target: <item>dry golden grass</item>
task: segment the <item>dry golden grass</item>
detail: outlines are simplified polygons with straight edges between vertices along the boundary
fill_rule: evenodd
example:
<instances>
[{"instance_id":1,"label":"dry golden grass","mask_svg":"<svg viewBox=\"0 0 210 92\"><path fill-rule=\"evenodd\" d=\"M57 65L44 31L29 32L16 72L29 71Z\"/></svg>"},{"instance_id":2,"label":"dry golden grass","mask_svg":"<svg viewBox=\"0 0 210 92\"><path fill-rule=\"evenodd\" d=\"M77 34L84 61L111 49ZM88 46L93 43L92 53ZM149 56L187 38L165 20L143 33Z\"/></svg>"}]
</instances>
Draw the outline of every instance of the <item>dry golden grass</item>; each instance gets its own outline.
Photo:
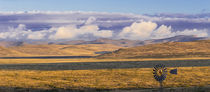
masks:
<instances>
[{"instance_id":1,"label":"dry golden grass","mask_svg":"<svg viewBox=\"0 0 210 92\"><path fill-rule=\"evenodd\" d=\"M210 57L210 40L202 40L204 41L186 42L172 42L156 44L152 44L148 45L135 47L131 48L126 48L118 50L112 53L107 54L99 56L98 58L169 58L186 57Z\"/></svg>"},{"instance_id":2,"label":"dry golden grass","mask_svg":"<svg viewBox=\"0 0 210 92\"><path fill-rule=\"evenodd\" d=\"M121 61L119 62L128 61L152 61L157 60L155 61L159 60L163 61L174 60L201 60L210 59L210 57L194 57L192 58L146 58L140 59L142 58L132 59L104 59L90 58L70 59L0 59L0 64L22 64L37 63L64 63L79 62L114 62Z\"/></svg>"},{"instance_id":3,"label":"dry golden grass","mask_svg":"<svg viewBox=\"0 0 210 92\"><path fill-rule=\"evenodd\" d=\"M86 45L27 45L11 47L5 48L7 47L0 47L0 57L7 57L30 56L95 56L99 54L95 54L95 52L106 51L113 51L123 47L121 47L109 44L88 44Z\"/></svg>"},{"instance_id":4,"label":"dry golden grass","mask_svg":"<svg viewBox=\"0 0 210 92\"><path fill-rule=\"evenodd\" d=\"M152 69L153 68L136 68L134 69L114 69L92 70L74 70L56 71L52 71L22 70L0 70L0 86L7 87L12 87L31 88L35 88L50 89L55 88L74 89L91 88L106 89L127 88L155 88L159 87L159 83L153 78ZM164 87L182 87L199 86L203 86L210 85L210 67L179 67L178 70L178 75L173 75L169 74L167 78L164 82ZM169 68L168 70L169 70L173 68Z\"/></svg>"},{"instance_id":5,"label":"dry golden grass","mask_svg":"<svg viewBox=\"0 0 210 92\"><path fill-rule=\"evenodd\" d=\"M23 56L27 56L27 54L22 53L15 50L9 49L10 48L0 47L0 53L1 57L4 56L6 57L11 56L18 56L22 55Z\"/></svg>"}]
</instances>

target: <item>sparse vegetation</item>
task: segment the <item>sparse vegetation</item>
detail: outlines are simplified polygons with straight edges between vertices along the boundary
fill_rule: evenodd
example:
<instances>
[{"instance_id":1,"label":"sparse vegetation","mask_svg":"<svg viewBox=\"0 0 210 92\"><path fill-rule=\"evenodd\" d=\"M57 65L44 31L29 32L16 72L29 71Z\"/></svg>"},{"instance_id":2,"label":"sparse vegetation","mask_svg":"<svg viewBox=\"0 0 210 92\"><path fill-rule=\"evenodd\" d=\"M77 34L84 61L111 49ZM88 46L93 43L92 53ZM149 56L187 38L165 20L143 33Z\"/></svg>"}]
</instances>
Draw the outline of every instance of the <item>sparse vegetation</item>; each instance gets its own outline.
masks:
<instances>
[{"instance_id":1,"label":"sparse vegetation","mask_svg":"<svg viewBox=\"0 0 210 92\"><path fill-rule=\"evenodd\" d=\"M76 70L54 71L39 71L31 70L33 71L25 70L0 70L0 86L5 87L10 87L31 88L52 89L56 88L71 89L95 88L100 89L105 89L132 88L155 88L159 87L159 83L154 80L152 73L152 69L150 68L137 68L133 69L114 69L92 70ZM169 74L165 82L164 80L164 87L182 87L199 86L203 86L210 85L210 67L178 67L178 75L173 75ZM168 70L172 69L174 68L168 68L170 69Z\"/></svg>"},{"instance_id":2,"label":"sparse vegetation","mask_svg":"<svg viewBox=\"0 0 210 92\"><path fill-rule=\"evenodd\" d=\"M142 46L137 47L129 48L120 49L112 53L110 53L98 56L98 58L172 58L195 57L209 57L210 55L210 40L201 40L203 41L187 42L170 42L166 43L154 44Z\"/></svg>"},{"instance_id":3,"label":"sparse vegetation","mask_svg":"<svg viewBox=\"0 0 210 92\"><path fill-rule=\"evenodd\" d=\"M87 88L100 89L119 89L142 88L155 88L159 87L159 83L153 79L152 68L141 68L119 69L78 70L53 70L49 71L45 70L8 70L5 68L0 69L0 87L24 88L47 89L83 89ZM164 61L173 60L191 60L210 59L210 41L198 41L194 42L174 42L158 44L137 47L131 48L124 48L116 51L112 53L102 55L97 58L71 59L0 59L0 66L1 64L4 68L4 64L20 64L43 63L57 63L80 62L101 62L124 61L145 61L160 60ZM89 44L91 45L25 45L16 47L0 48L2 57L5 56L68 56L78 56L85 55L96 56L95 52L102 51L112 51L121 48L113 45ZM178 75L174 75L168 74L166 81L164 81L164 87L181 87L202 86L206 86L210 85L210 66L204 67L169 67L168 70L175 68L178 68Z\"/></svg>"},{"instance_id":4,"label":"sparse vegetation","mask_svg":"<svg viewBox=\"0 0 210 92\"><path fill-rule=\"evenodd\" d=\"M27 44L27 45L16 46L10 47L0 47L0 57L12 57L35 56L94 56L99 55L94 52L107 51L113 51L123 47L121 47L109 44L96 44L78 45L44 45L31 45Z\"/></svg>"},{"instance_id":5,"label":"sparse vegetation","mask_svg":"<svg viewBox=\"0 0 210 92\"><path fill-rule=\"evenodd\" d=\"M0 59L0 65L3 64L23 64L38 63L63 63L78 62L111 62L115 61L114 62L120 61L124 62L122 61L149 61L160 60L158 61L162 60L160 61L176 60L201 60L210 59L210 57L202 58L204 57L196 57L192 58L146 58L140 59L142 58L136 59L104 59L90 58L70 59Z\"/></svg>"}]
</instances>

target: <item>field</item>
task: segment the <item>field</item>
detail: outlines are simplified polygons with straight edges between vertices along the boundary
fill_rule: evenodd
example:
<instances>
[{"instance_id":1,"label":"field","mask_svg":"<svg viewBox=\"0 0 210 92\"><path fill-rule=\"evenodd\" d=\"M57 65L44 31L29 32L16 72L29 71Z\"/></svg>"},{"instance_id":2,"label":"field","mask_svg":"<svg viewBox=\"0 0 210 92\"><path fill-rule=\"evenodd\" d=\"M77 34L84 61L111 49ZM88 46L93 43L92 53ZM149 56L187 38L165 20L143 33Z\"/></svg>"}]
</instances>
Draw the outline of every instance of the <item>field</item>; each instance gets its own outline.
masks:
<instances>
[{"instance_id":1,"label":"field","mask_svg":"<svg viewBox=\"0 0 210 92\"><path fill-rule=\"evenodd\" d=\"M98 58L133 58L137 59L135 58L184 58L189 57L187 58L194 57L210 57L210 40L199 40L201 41L187 42L169 42L165 43L153 44L141 46L134 47L128 48L124 48L117 50L112 53L108 53L103 55L98 56Z\"/></svg>"},{"instance_id":2,"label":"field","mask_svg":"<svg viewBox=\"0 0 210 92\"><path fill-rule=\"evenodd\" d=\"M36 66L36 64L47 63L53 63L57 64L64 63L70 63L89 62L94 63L107 61L110 62L127 62L128 60L136 62L143 62L147 60L147 62L151 62L156 59L142 59L143 60L137 59L98 59L91 58L87 59L0 59L1 67L8 65L17 65L16 69L9 69L5 68L0 70L0 86L3 87L9 88L9 87L13 88L48 89L76 89L74 90L81 89L79 90L86 89L98 89L102 90L113 89L133 89L154 88L158 88L159 84L153 77L152 71L152 67L150 68L127 68L117 69L113 68L103 69L92 69L78 70L80 69L72 70L55 70L59 67L52 67L48 70L31 69L18 69L18 65L33 64ZM201 87L210 85L210 68L207 64L207 66L187 67L169 67L168 70L176 68L178 69L178 75L173 75L168 73L168 77L164 83L164 87L168 88L169 87L191 87L196 86ZM164 59L158 59L164 61L170 60L174 60L173 58ZM185 60L188 58L177 58L176 60ZM205 59L207 58L200 58L200 60Z\"/></svg>"},{"instance_id":3,"label":"field","mask_svg":"<svg viewBox=\"0 0 210 92\"><path fill-rule=\"evenodd\" d=\"M0 86L7 87L11 87L32 88L37 88L50 89L54 88L75 89L86 88L107 89L120 89L141 88L155 88L159 87L159 83L154 80L152 73L152 69L150 68L137 68L135 69L116 69L108 70L110 69L96 70L77 70L55 71L39 71L17 70L1 70L0 73L1 75L0 80L1 78ZM170 73L167 79L164 83L165 88L166 87L180 87L201 86L210 85L210 67L182 67L177 69L179 70L179 75L172 75ZM168 68L171 69L173 68Z\"/></svg>"},{"instance_id":4,"label":"field","mask_svg":"<svg viewBox=\"0 0 210 92\"><path fill-rule=\"evenodd\" d=\"M176 60L206 60L210 59L210 57L194 57L190 58L145 58L129 59L105 59L89 58L83 58L67 59L63 58L65 59L0 59L0 64L23 64L38 63L66 63L81 62L112 62L117 61L115 62L119 61L123 62L124 61L152 61L156 60L161 61Z\"/></svg>"},{"instance_id":5,"label":"field","mask_svg":"<svg viewBox=\"0 0 210 92\"><path fill-rule=\"evenodd\" d=\"M62 92L68 90L79 90L75 92L97 92L91 90L99 90L103 91L110 90L122 90L159 89L159 84L153 77L152 70L155 65L160 63L166 65L169 71L176 68L178 69L178 75L173 75L169 73L165 81L163 82L164 88L172 88L183 87L187 88L194 87L207 87L209 90L210 82L210 50L209 52L210 41L198 41L196 42L189 42L183 43L179 42L169 43L155 44L130 48L124 48L108 44L72 45L26 45L14 47L1 47L0 58L0 92L3 88L3 92L15 92L10 89L17 90L17 89L24 90L19 92L31 92L24 89L33 90L44 90L44 92L47 90L55 90L51 92ZM102 52L105 51L113 51L115 52L99 55L94 52ZM74 56L92 56L88 57L74 58ZM61 58L49 58L50 56L55 57L57 56ZM6 88L10 91L5 91ZM17 59L19 56L23 57ZM68 59L64 57L69 56ZM54 91L56 90L63 90L61 91Z\"/></svg>"},{"instance_id":6,"label":"field","mask_svg":"<svg viewBox=\"0 0 210 92\"><path fill-rule=\"evenodd\" d=\"M18 46L4 47L0 46L0 57L22 57L39 56L94 56L99 55L95 52L108 51L113 51L124 47L121 47L109 44L96 44L78 45L54 45L56 44L48 45L49 44L43 45L34 45L26 44L24 45Z\"/></svg>"}]
</instances>

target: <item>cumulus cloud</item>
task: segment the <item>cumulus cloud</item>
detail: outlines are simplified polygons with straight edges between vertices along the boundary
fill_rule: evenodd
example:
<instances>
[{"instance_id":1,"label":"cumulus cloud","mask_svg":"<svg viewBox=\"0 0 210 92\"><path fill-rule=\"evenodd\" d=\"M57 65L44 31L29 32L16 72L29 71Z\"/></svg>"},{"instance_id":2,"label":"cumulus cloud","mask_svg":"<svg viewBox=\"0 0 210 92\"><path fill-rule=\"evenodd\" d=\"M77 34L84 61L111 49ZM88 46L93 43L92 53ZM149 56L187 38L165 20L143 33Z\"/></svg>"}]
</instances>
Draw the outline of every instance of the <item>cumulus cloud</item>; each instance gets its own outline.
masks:
<instances>
[{"instance_id":1,"label":"cumulus cloud","mask_svg":"<svg viewBox=\"0 0 210 92\"><path fill-rule=\"evenodd\" d=\"M17 28L9 27L9 30L5 32L1 32L0 34L0 38L3 39L11 39L15 38L16 39L20 39L27 36L24 34L26 34L30 32L30 30L26 30L26 26L22 24L19 24Z\"/></svg>"},{"instance_id":2,"label":"cumulus cloud","mask_svg":"<svg viewBox=\"0 0 210 92\"><path fill-rule=\"evenodd\" d=\"M25 40L29 39L34 40L39 40L44 39L45 34L46 36L47 31L34 31L34 32L25 28L27 27L23 24L19 24L16 28L12 27L8 27L10 28L6 31L2 32L0 32L0 39L11 40Z\"/></svg>"},{"instance_id":3,"label":"cumulus cloud","mask_svg":"<svg viewBox=\"0 0 210 92\"><path fill-rule=\"evenodd\" d=\"M29 33L27 35L27 39L34 40L40 40L45 39L45 35L46 36L48 32L42 31L34 31L36 32L29 31Z\"/></svg>"},{"instance_id":4,"label":"cumulus cloud","mask_svg":"<svg viewBox=\"0 0 210 92\"><path fill-rule=\"evenodd\" d=\"M96 21L96 18L92 16L88 18L85 24L87 25L91 24Z\"/></svg>"},{"instance_id":5,"label":"cumulus cloud","mask_svg":"<svg viewBox=\"0 0 210 92\"><path fill-rule=\"evenodd\" d=\"M180 31L172 32L172 30L171 26L168 26L168 27L164 25L163 25L158 28L158 29L153 31L152 36L151 38L154 39L158 39L170 37L181 35L192 35L198 37L208 37L208 30L206 29L187 29Z\"/></svg>"},{"instance_id":6,"label":"cumulus cloud","mask_svg":"<svg viewBox=\"0 0 210 92\"><path fill-rule=\"evenodd\" d=\"M207 28L205 29L210 29L210 15L209 13L203 14L163 14L145 15L147 14L142 15L138 14L120 13L113 13L95 12L91 12L71 11L52 11L21 11L17 12L0 12L0 19L4 19L0 21L1 25L0 26L1 32L3 29L7 29L8 26L13 26L19 24L24 24L28 26L30 26L31 30L37 29L39 25L41 29L35 31L39 31L42 29L47 29L50 27L59 27L69 25L88 25L93 24L97 25L100 29L113 30L118 32L122 30L123 28L131 25L132 23L142 21L151 21L159 25L170 25L173 29L177 30L194 29L192 28L200 29Z\"/></svg>"},{"instance_id":7,"label":"cumulus cloud","mask_svg":"<svg viewBox=\"0 0 210 92\"><path fill-rule=\"evenodd\" d=\"M135 40L140 39L142 40L149 39L149 36L150 38L152 32L157 26L157 24L152 22L144 22L138 23L134 22L131 26L127 27L126 27L122 30L123 31L119 33L118 37L121 38L126 39L130 39Z\"/></svg>"},{"instance_id":8,"label":"cumulus cloud","mask_svg":"<svg viewBox=\"0 0 210 92\"><path fill-rule=\"evenodd\" d=\"M9 40L89 40L99 38L111 38L113 34L113 31L109 30L99 30L98 26L94 25L85 25L81 27L78 28L74 25L70 25L58 27L53 27L47 30L43 30L33 31L26 29L26 26L23 24L19 24L16 28L12 27L10 27L8 31L2 32L0 32L0 39Z\"/></svg>"},{"instance_id":9,"label":"cumulus cloud","mask_svg":"<svg viewBox=\"0 0 210 92\"><path fill-rule=\"evenodd\" d=\"M172 27L170 26L162 25L158 27L156 23L152 22L147 22L143 21L139 23L136 23L136 22L131 25L132 26L126 27L119 33L118 37L119 39L123 39L140 40L157 39L168 38L166 37L171 37L179 35L194 35L198 37L207 37L208 35L208 30L206 29L199 30L197 29L184 29L186 30L172 32Z\"/></svg>"},{"instance_id":10,"label":"cumulus cloud","mask_svg":"<svg viewBox=\"0 0 210 92\"><path fill-rule=\"evenodd\" d=\"M161 25L161 26L152 32L151 35L152 37L150 38L157 39L158 39L170 37L175 35L176 34L171 31L172 30L171 26L167 27L169 26Z\"/></svg>"},{"instance_id":11,"label":"cumulus cloud","mask_svg":"<svg viewBox=\"0 0 210 92\"><path fill-rule=\"evenodd\" d=\"M205 29L200 30L196 29L188 30L190 29L186 29L183 31L174 32L177 34L175 35L194 35L198 37L207 37L208 35L207 31L209 30Z\"/></svg>"},{"instance_id":12,"label":"cumulus cloud","mask_svg":"<svg viewBox=\"0 0 210 92\"><path fill-rule=\"evenodd\" d=\"M199 37L208 37L208 30L206 29L191 29L179 30L173 31L173 28L170 26L162 25L158 26L158 24L154 22L140 21L142 22L135 22L133 23L129 26L125 27L118 33L114 32L114 30L102 30L96 25L91 24L91 22L90 22L85 25L81 26L73 25L69 25L57 27L53 27L49 29L43 30L37 30L33 31L29 29L27 29L26 25L22 24L20 24L16 27L9 27L7 31L4 31L0 32L0 39L3 40L19 40L23 41L32 40L48 40L52 41L65 40L94 40L100 38L108 38L121 39L140 40L156 39L160 39L180 35L193 35ZM92 21L92 19L91 19L87 21Z\"/></svg>"},{"instance_id":13,"label":"cumulus cloud","mask_svg":"<svg viewBox=\"0 0 210 92\"><path fill-rule=\"evenodd\" d=\"M88 38L84 38L88 40L94 38L108 38L112 37L113 34L111 30L99 30L98 26L94 25L86 25L79 28L78 28L75 26L70 25L68 26L60 27L54 32L56 33L51 35L50 34L49 39L55 40L70 39L74 40L81 39L83 37L90 37L87 39Z\"/></svg>"}]
</instances>

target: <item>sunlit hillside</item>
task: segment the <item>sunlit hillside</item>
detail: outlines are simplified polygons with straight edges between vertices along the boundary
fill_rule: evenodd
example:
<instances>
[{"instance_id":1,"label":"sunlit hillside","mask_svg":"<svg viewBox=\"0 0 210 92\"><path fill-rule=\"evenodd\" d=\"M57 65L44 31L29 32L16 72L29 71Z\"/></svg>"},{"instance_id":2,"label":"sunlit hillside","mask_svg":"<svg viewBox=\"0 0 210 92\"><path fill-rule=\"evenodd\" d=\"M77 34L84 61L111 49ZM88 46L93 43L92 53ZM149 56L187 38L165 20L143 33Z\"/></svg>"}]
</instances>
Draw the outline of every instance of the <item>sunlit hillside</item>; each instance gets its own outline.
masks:
<instances>
[{"instance_id":1,"label":"sunlit hillside","mask_svg":"<svg viewBox=\"0 0 210 92\"><path fill-rule=\"evenodd\" d=\"M96 52L107 51L113 51L118 49L122 47L108 44L97 44L79 45L31 45L27 44L27 45L16 46L10 47L0 47L0 56L2 57L19 56L93 56L97 55Z\"/></svg>"},{"instance_id":2,"label":"sunlit hillside","mask_svg":"<svg viewBox=\"0 0 210 92\"><path fill-rule=\"evenodd\" d=\"M108 53L103 55L98 56L98 58L156 58L181 57L209 57L210 55L210 40L201 40L203 41L187 42L171 42L158 44L154 44L142 46L135 47L129 48L120 49L112 53Z\"/></svg>"},{"instance_id":3,"label":"sunlit hillside","mask_svg":"<svg viewBox=\"0 0 210 92\"><path fill-rule=\"evenodd\" d=\"M25 56L29 56L27 54L19 52L15 50L3 47L0 47L0 57L4 57L13 56L22 56L20 55Z\"/></svg>"}]
</instances>

